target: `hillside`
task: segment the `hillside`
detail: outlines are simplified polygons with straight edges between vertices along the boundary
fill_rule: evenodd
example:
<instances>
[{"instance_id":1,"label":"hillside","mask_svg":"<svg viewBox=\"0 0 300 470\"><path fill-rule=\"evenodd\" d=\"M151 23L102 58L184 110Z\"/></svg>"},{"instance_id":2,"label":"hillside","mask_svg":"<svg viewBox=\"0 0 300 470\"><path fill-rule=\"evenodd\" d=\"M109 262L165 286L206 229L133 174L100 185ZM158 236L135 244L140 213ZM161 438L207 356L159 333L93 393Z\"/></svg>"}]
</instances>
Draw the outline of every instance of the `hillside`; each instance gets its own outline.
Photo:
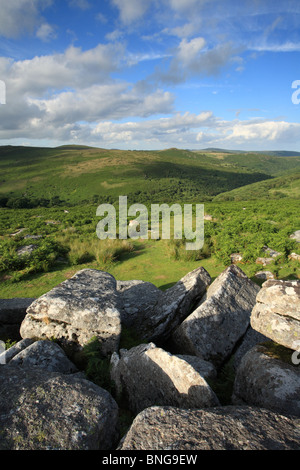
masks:
<instances>
[{"instance_id":1,"label":"hillside","mask_svg":"<svg viewBox=\"0 0 300 470\"><path fill-rule=\"evenodd\" d=\"M279 177L264 181L258 182L235 189L234 190L217 195L213 200L214 202L229 201L244 201L260 199L279 199L283 198L300 199L300 172L297 173Z\"/></svg>"},{"instance_id":2,"label":"hillside","mask_svg":"<svg viewBox=\"0 0 300 470\"><path fill-rule=\"evenodd\" d=\"M61 200L70 205L86 202L113 202L121 195L127 195L132 202L209 201L219 194L254 183L268 180L287 172L300 170L300 156L280 157L255 153L239 154L168 149L163 151L132 151L110 150L81 146L70 145L54 148L0 147L0 202L3 207L9 201L18 198L26 198L25 206L56 203ZM9 207L21 207L19 202L14 206L10 203Z\"/></svg>"}]
</instances>

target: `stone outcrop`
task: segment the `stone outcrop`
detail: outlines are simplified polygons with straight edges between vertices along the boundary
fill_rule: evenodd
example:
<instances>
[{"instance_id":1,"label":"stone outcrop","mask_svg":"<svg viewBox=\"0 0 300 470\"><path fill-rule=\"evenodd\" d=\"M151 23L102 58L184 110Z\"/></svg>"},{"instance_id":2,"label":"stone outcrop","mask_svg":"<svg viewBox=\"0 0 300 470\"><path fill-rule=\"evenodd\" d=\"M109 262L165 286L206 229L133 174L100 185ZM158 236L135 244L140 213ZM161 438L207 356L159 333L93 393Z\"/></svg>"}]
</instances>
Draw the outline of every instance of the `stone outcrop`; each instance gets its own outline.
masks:
<instances>
[{"instance_id":1,"label":"stone outcrop","mask_svg":"<svg viewBox=\"0 0 300 470\"><path fill-rule=\"evenodd\" d=\"M122 292L125 314L125 323L136 330L142 339L148 342L161 342L166 340L174 329L183 321L190 312L196 302L200 300L205 293L211 281L210 275L204 268L200 267L189 273L185 276L172 287L163 292L158 289L150 283L144 283L140 281L135 281L118 283L120 291ZM144 306L148 302L148 307Z\"/></svg>"},{"instance_id":2,"label":"stone outcrop","mask_svg":"<svg viewBox=\"0 0 300 470\"><path fill-rule=\"evenodd\" d=\"M121 316L122 304L116 288L116 281L113 276L108 273L90 269L86 269L79 272L70 279L65 281L32 303L28 309L20 330L21 338L48 339L53 338L74 350L79 349L90 341L92 337L97 337L102 346L102 354L107 355L117 350L120 338L121 328Z\"/></svg>"},{"instance_id":3,"label":"stone outcrop","mask_svg":"<svg viewBox=\"0 0 300 470\"><path fill-rule=\"evenodd\" d=\"M235 265L231 265L214 281L208 289L206 294L198 307L194 312L185 319L172 335L172 339L178 349L181 353L196 355L212 363L219 367L232 352L235 346L245 333L250 323L250 317L252 309L255 304L257 294L260 288L248 278L240 268Z\"/></svg>"},{"instance_id":4,"label":"stone outcrop","mask_svg":"<svg viewBox=\"0 0 300 470\"><path fill-rule=\"evenodd\" d=\"M1 393L0 416L0 450L106 450L115 446L118 439L118 407L112 396L108 392L89 381L80 379L75 376L43 371L38 368L24 368L8 365L0 365L0 387Z\"/></svg>"},{"instance_id":5,"label":"stone outcrop","mask_svg":"<svg viewBox=\"0 0 300 470\"><path fill-rule=\"evenodd\" d=\"M287 415L294 415L300 417L300 368L293 365L290 356L290 364L273 356L268 351L268 346L257 345L245 354L237 370L235 381L232 401L236 404L246 404L266 408Z\"/></svg>"},{"instance_id":6,"label":"stone outcrop","mask_svg":"<svg viewBox=\"0 0 300 470\"><path fill-rule=\"evenodd\" d=\"M137 416L127 434L118 447L119 451L145 450L169 451L224 450L299 450L299 421L267 410L254 407L245 407L225 406L202 410L186 410L169 407L154 407L146 409Z\"/></svg>"},{"instance_id":7,"label":"stone outcrop","mask_svg":"<svg viewBox=\"0 0 300 470\"><path fill-rule=\"evenodd\" d=\"M251 324L252 328L278 343L288 348L295 350L300 350L300 281L287 281L269 280L263 284L262 288L257 296L257 301L251 315Z\"/></svg>"},{"instance_id":8,"label":"stone outcrop","mask_svg":"<svg viewBox=\"0 0 300 470\"><path fill-rule=\"evenodd\" d=\"M152 284L141 281L117 281L108 273L89 269L83 270L38 299L0 301L0 326L3 319L19 323L21 334L17 343L2 353L4 344L0 342L0 450L8 449L111 450L136 450L299 449L300 385L300 281L266 281L261 288L252 282L238 266L232 264L209 286L211 278L202 267L189 273L171 288L163 292ZM119 445L117 402L137 417ZM134 330L144 343L129 349L120 349L121 327ZM81 350L93 338L98 338L99 349ZM229 380L233 386L231 402L227 387L224 396L222 390ZM90 381L105 384L109 392ZM222 406L225 397L230 406ZM125 330L122 345L128 334ZM235 374L234 385L231 373ZM109 374L115 386L109 380Z\"/></svg>"},{"instance_id":9,"label":"stone outcrop","mask_svg":"<svg viewBox=\"0 0 300 470\"><path fill-rule=\"evenodd\" d=\"M26 311L29 306L34 302L35 298L16 298L12 299L0 299L0 339L4 341L9 340L17 341L21 339L20 334L20 326L26 315Z\"/></svg>"},{"instance_id":10,"label":"stone outcrop","mask_svg":"<svg viewBox=\"0 0 300 470\"><path fill-rule=\"evenodd\" d=\"M120 358L115 354L112 359L112 370L111 375L116 384L118 391L124 393L128 399L128 405L132 412L136 414L149 406L158 405L165 405L176 406L184 408L201 408L219 405L218 399L205 380L189 363L157 347L152 343L138 346L128 350L120 350Z\"/></svg>"},{"instance_id":11,"label":"stone outcrop","mask_svg":"<svg viewBox=\"0 0 300 470\"><path fill-rule=\"evenodd\" d=\"M7 362L13 365L21 366L24 368L35 368L37 367L52 372L58 372L62 374L71 374L78 371L77 367L69 360L65 353L59 345L50 341L37 341L29 345L23 349ZM1 357L0 362L1 364Z\"/></svg>"}]
</instances>

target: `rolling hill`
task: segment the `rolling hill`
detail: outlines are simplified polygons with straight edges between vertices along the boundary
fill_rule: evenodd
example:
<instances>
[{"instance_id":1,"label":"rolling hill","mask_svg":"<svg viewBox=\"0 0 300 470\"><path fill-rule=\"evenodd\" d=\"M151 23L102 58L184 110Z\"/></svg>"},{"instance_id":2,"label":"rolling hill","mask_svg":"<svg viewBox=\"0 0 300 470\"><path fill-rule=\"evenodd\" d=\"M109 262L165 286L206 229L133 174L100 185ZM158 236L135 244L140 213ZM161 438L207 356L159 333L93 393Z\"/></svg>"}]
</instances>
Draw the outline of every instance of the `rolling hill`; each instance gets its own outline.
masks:
<instances>
[{"instance_id":1,"label":"rolling hill","mask_svg":"<svg viewBox=\"0 0 300 470\"><path fill-rule=\"evenodd\" d=\"M67 145L55 148L18 147L8 146L0 147L0 199L5 206L5 201L25 198L32 203L63 200L72 206L84 202L113 202L121 195L127 195L132 202L164 202L196 200L202 202L212 200L217 196L249 185L270 182L269 198L274 192L271 182L275 178L300 172L300 155L288 156L267 155L260 153L232 153L220 150L194 151L174 149L168 149L161 151L135 151L109 150L84 146ZM291 182L293 190L282 191L282 195L297 194L297 180Z\"/></svg>"}]
</instances>

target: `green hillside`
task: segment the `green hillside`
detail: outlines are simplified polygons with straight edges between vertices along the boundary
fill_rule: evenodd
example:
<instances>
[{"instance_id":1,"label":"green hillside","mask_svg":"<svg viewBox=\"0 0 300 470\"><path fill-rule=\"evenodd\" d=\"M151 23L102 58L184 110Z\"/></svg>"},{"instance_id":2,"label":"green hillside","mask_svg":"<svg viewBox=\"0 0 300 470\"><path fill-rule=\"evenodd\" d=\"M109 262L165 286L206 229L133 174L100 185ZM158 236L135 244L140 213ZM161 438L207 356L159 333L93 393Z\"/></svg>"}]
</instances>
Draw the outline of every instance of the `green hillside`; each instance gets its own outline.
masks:
<instances>
[{"instance_id":1,"label":"green hillside","mask_svg":"<svg viewBox=\"0 0 300 470\"><path fill-rule=\"evenodd\" d=\"M258 182L238 188L234 190L220 194L214 198L214 202L229 201L243 201L261 199L279 199L283 198L300 199L300 172L295 172L297 173L271 179L269 180Z\"/></svg>"},{"instance_id":2,"label":"green hillside","mask_svg":"<svg viewBox=\"0 0 300 470\"><path fill-rule=\"evenodd\" d=\"M5 207L8 200L25 197L25 204L10 201L7 207L28 207L51 204L61 200L70 205L93 202L114 202L119 195L126 195L134 202L205 201L211 200L219 194L254 183L267 180L288 171L300 170L300 156L281 157L251 153L235 154L216 152L203 152L173 149L161 151L132 151L110 150L80 146L66 146L55 148L6 147L0 147L0 200Z\"/></svg>"}]
</instances>

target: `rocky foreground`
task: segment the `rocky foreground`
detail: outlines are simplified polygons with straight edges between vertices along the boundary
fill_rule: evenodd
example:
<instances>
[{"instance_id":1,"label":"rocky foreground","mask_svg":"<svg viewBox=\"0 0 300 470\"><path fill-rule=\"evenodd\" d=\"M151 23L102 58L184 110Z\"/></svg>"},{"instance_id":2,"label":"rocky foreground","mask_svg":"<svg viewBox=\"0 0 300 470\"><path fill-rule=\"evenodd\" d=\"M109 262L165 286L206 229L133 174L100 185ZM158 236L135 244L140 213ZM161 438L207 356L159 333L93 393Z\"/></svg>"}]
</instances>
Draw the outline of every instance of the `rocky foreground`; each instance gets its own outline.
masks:
<instances>
[{"instance_id":1,"label":"rocky foreground","mask_svg":"<svg viewBox=\"0 0 300 470\"><path fill-rule=\"evenodd\" d=\"M0 450L169 450L300 450L300 281L268 280L261 288L250 280L238 266L232 264L213 282L206 270L201 267L188 274L174 286L163 292L150 283L141 281L118 281L108 273L90 269L79 271L76 275L37 299L0 300L0 340L17 339L16 344L0 354ZM76 360L91 340L97 339L100 358L110 362L110 379L114 386L113 391L101 387L89 380ZM234 362L235 378L230 404L224 406L212 385L229 359ZM132 331L140 338L139 344L128 349L120 348L120 341L125 330ZM120 432L120 417L125 407L134 419L124 436Z\"/></svg>"}]
</instances>

